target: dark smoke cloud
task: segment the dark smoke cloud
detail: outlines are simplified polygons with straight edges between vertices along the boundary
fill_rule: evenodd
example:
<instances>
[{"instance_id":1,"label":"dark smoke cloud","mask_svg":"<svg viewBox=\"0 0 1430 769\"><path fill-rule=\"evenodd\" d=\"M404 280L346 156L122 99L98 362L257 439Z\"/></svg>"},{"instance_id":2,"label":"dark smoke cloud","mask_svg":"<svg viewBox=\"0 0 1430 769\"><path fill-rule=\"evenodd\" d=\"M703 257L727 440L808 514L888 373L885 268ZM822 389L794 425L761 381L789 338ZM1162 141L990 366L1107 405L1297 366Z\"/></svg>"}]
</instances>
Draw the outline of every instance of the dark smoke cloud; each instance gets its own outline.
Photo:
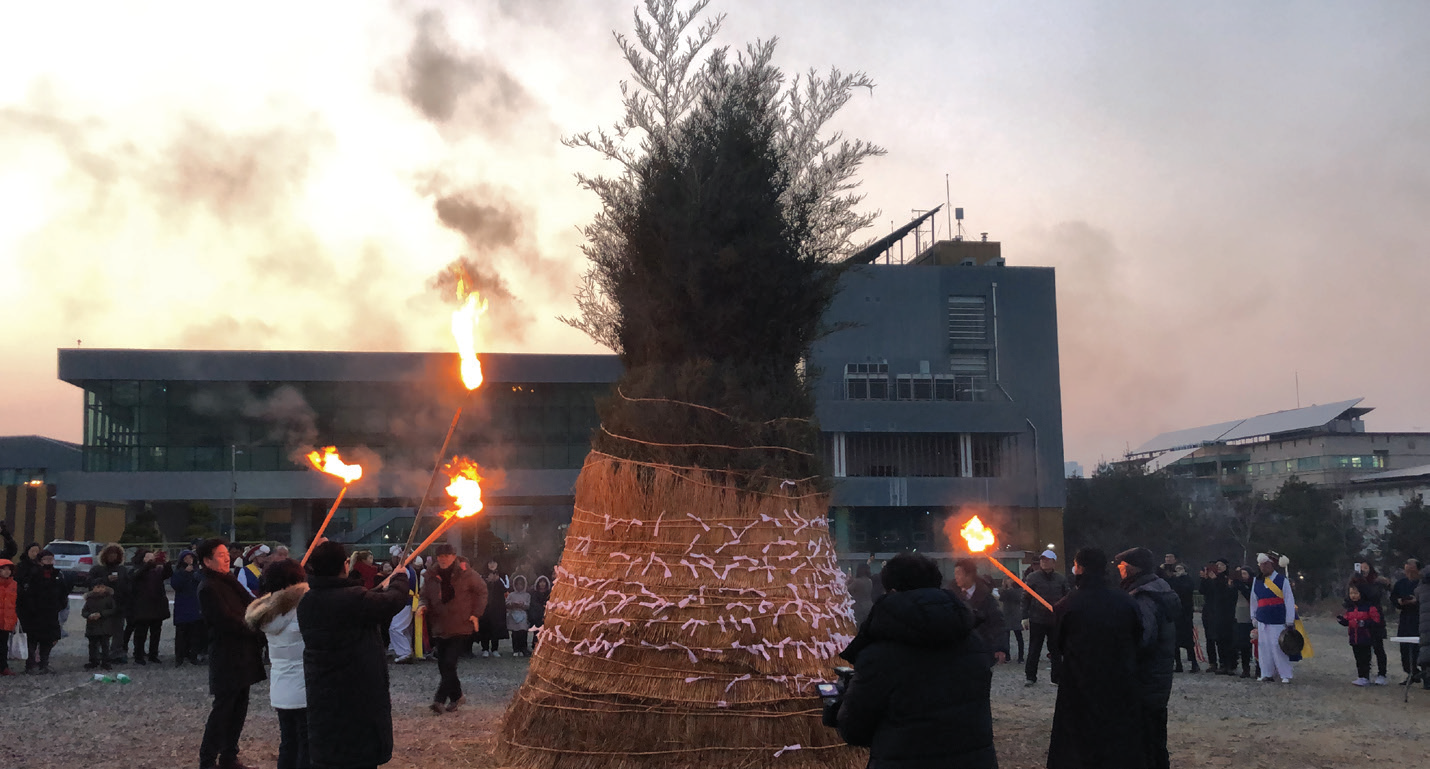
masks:
<instances>
[{"instance_id":1,"label":"dark smoke cloud","mask_svg":"<svg viewBox=\"0 0 1430 769\"><path fill-rule=\"evenodd\" d=\"M434 208L440 222L445 226L463 235L473 249L514 246L522 232L521 216L506 201L489 202L476 199L475 190L437 198Z\"/></svg>"},{"instance_id":2,"label":"dark smoke cloud","mask_svg":"<svg viewBox=\"0 0 1430 769\"><path fill-rule=\"evenodd\" d=\"M245 384L229 383L202 389L190 398L189 407L196 414L228 420L239 418L262 421L268 428L267 440L281 443L291 451L301 455L312 449L318 439L317 412L309 405L301 392L293 386L283 385L261 399Z\"/></svg>"},{"instance_id":3,"label":"dark smoke cloud","mask_svg":"<svg viewBox=\"0 0 1430 769\"><path fill-rule=\"evenodd\" d=\"M1135 258L1121 249L1110 231L1085 221L1067 221L1018 237L1019 247L1010 254L1010 264L1056 265L1059 339L1065 435L1069 437L1069 458L1086 462L1086 455L1073 453L1091 446L1117 445L1119 452L1104 459L1116 459L1128 440L1136 444L1150 437L1148 424L1154 415L1173 412L1187 392L1189 359L1177 353L1181 324L1158 320L1167 316L1163 311L1166 298L1137 292L1127 267Z\"/></svg>"},{"instance_id":4,"label":"dark smoke cloud","mask_svg":"<svg viewBox=\"0 0 1430 769\"><path fill-rule=\"evenodd\" d=\"M495 329L495 334L513 340L521 340L535 319L509 288L506 282L493 268L474 257L468 256L456 259L429 280L428 287L436 292L443 302L455 304L457 300L456 288L458 270L463 271L470 283L468 288L477 292L487 302L488 308L481 318L479 329L489 327ZM484 334L478 340L479 348L485 338L490 338L491 334Z\"/></svg>"},{"instance_id":5,"label":"dark smoke cloud","mask_svg":"<svg viewBox=\"0 0 1430 769\"><path fill-rule=\"evenodd\" d=\"M491 55L464 51L447 31L445 15L438 10L429 10L417 15L415 35L397 79L401 95L421 115L441 127L462 131L475 129L490 135L506 136L517 122L530 117L537 104L522 85Z\"/></svg>"},{"instance_id":6,"label":"dark smoke cloud","mask_svg":"<svg viewBox=\"0 0 1430 769\"><path fill-rule=\"evenodd\" d=\"M71 335L85 337L85 325L122 309L130 302L106 282L103 268L132 272L167 269L156 263L106 263L96 270L94 244L138 218L155 220L157 240L187 238L197 227L213 228L245 245L232 265L198 253L194 258L230 294L254 298L291 291L311 292L312 304L285 308L282 319L243 317L226 307L225 312L184 317L175 322L169 343L184 348L268 348L279 345L348 349L406 349L409 345L410 305L422 292L416 284L405 293L393 292L396 270L391 258L376 243L363 244L356 255L328 250L301 214L303 197L314 173L334 146L334 135L316 114L275 106L259 125L232 129L200 116L184 116L173 122L166 136L151 142L137 142L116 124L84 114L39 84L21 104L0 109L0 155L45 147L58 150L66 162L69 205L39 227L20 250L21 264L49 290L47 296ZM267 308L246 308L258 315Z\"/></svg>"}]
</instances>

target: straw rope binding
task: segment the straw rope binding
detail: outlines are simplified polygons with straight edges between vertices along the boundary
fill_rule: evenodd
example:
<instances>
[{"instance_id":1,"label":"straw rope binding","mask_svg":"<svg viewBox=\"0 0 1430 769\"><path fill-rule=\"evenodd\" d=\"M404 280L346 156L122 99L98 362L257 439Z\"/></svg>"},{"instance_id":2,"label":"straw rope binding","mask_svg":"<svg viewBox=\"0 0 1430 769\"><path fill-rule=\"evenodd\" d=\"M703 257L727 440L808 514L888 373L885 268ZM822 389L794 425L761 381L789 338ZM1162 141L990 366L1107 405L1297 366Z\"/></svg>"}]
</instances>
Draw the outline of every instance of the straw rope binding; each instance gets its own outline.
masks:
<instances>
[{"instance_id":1,"label":"straw rope binding","mask_svg":"<svg viewBox=\"0 0 1430 769\"><path fill-rule=\"evenodd\" d=\"M836 733L822 724L814 682L832 680L836 656L853 636L852 606L827 528L827 499L812 483L771 480L766 488L737 487L728 474L626 461L593 451L576 484L576 508L528 676L508 710L499 735L498 756L503 763L524 769L584 769L676 767L858 767L867 761L867 753L844 745Z\"/></svg>"}]
</instances>

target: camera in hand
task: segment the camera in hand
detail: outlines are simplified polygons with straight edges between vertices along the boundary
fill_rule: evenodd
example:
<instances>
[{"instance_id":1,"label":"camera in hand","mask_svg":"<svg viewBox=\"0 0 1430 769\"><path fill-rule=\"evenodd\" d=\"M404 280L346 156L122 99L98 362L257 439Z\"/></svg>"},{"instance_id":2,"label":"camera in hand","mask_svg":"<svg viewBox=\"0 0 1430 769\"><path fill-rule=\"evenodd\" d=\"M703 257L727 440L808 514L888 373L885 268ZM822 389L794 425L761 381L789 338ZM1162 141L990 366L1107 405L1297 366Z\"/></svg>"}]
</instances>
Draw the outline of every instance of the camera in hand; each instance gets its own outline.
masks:
<instances>
[{"instance_id":1,"label":"camera in hand","mask_svg":"<svg viewBox=\"0 0 1430 769\"><path fill-rule=\"evenodd\" d=\"M821 698L823 707L822 721L825 726L832 727L837 727L838 712L845 692L854 673L854 669L847 667L835 667L834 671L839 679L835 682L822 682L816 683L816 688Z\"/></svg>"}]
</instances>

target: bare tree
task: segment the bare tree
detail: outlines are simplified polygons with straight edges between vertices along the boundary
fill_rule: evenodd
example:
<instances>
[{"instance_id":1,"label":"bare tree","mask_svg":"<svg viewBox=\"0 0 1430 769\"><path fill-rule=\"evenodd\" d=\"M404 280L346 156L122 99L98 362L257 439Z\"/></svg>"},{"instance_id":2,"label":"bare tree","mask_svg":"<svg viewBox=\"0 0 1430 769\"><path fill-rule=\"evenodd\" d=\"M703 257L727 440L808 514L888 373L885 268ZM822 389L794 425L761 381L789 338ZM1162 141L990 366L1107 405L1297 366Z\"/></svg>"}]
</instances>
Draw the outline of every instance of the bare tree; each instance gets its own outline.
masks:
<instances>
[{"instance_id":1,"label":"bare tree","mask_svg":"<svg viewBox=\"0 0 1430 769\"><path fill-rule=\"evenodd\" d=\"M580 133L563 140L570 147L587 147L620 164L621 172L614 176L577 176L581 184L602 199L603 210L583 231L588 241L582 248L591 263L575 294L579 313L559 319L616 352L622 352L617 329L621 312L612 298L612 287L596 266L623 247L622 233L607 212L620 209L635 191L637 162L649 153L653 140L679 130L680 122L715 81L712 75L726 66L728 47L712 48L703 66L701 61L725 19L723 13L695 24L710 0L698 0L682 12L679 0L646 0L634 13L635 40L614 32L615 39L631 69L631 81L621 81L623 116L612 128ZM859 88L873 89L875 83L863 72L845 73L834 67L823 77L813 69L788 81L774 68L776 85L779 89L777 147L790 182L784 194L791 200L811 201L809 235L801 245L802 253L827 261L850 249L853 236L876 220L879 212L859 213L856 173L865 159L886 154L883 148L860 139L846 139L841 132L826 133L824 128ZM778 38L751 43L732 65L738 70L753 71L769 69Z\"/></svg>"}]
</instances>

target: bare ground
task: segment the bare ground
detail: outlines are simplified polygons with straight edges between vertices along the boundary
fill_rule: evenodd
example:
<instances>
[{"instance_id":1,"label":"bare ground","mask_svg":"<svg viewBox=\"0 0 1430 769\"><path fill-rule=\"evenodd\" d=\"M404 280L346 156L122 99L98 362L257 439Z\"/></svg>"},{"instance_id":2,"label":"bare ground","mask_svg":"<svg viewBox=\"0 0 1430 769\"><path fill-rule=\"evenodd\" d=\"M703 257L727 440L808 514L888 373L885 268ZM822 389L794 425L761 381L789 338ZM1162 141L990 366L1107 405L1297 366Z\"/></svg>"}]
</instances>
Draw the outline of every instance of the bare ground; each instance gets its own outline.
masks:
<instances>
[{"instance_id":1,"label":"bare ground","mask_svg":"<svg viewBox=\"0 0 1430 769\"><path fill-rule=\"evenodd\" d=\"M1309 625L1317 656L1296 666L1296 680L1287 686L1199 673L1177 676L1170 711L1170 748L1174 767L1262 767L1284 769L1362 765L1400 766L1420 760L1430 745L1425 724L1430 717L1430 691L1414 689L1407 705L1398 686L1357 688L1349 684L1355 669L1342 629L1331 620L1318 619ZM209 703L204 668L123 665L133 683L96 683L81 669L87 650L83 638L73 634L57 645L53 661L57 675L0 678L0 767L48 767L119 766L128 769L193 766ZM460 673L470 705L457 714L435 716L426 708L438 680L434 663L391 667L396 752L390 767L405 769L440 767L494 767L490 748L502 711L525 674L526 660L505 657L462 661ZM1024 689L1020 665L1008 664L995 671L993 711L1000 765L1006 769L1044 766L1056 688L1047 683ZM259 767L275 766L279 729L265 683L255 687L243 742L243 761ZM1391 683L1402 680L1397 651L1391 648ZM172 657L172 629L166 625L162 656ZM69 630L82 632L72 616Z\"/></svg>"}]
</instances>

